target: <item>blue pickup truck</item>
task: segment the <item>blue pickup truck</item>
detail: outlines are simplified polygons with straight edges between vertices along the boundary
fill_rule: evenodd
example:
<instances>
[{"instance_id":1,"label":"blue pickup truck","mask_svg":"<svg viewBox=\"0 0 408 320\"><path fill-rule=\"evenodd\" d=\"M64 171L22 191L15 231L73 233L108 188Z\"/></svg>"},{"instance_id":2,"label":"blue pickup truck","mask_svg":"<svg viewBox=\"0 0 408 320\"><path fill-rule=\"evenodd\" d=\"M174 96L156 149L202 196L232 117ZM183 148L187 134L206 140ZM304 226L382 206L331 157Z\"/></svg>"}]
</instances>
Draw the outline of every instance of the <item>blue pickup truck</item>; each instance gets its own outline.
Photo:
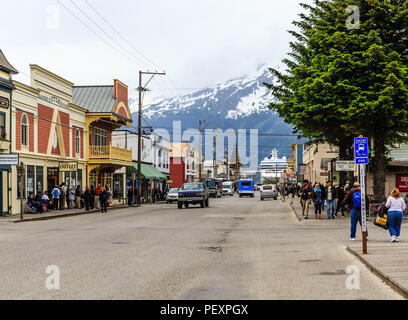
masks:
<instances>
[{"instance_id":1,"label":"blue pickup truck","mask_svg":"<svg viewBox=\"0 0 408 320\"><path fill-rule=\"evenodd\" d=\"M239 181L238 185L238 189L239 197L247 196L254 197L254 181L251 179L243 179Z\"/></svg>"},{"instance_id":2,"label":"blue pickup truck","mask_svg":"<svg viewBox=\"0 0 408 320\"><path fill-rule=\"evenodd\" d=\"M185 183L179 191L178 196L178 209L182 209L183 205L188 208L190 204L195 205L200 204L201 208L209 207L209 190L205 187L203 183L199 182L194 183Z\"/></svg>"}]
</instances>

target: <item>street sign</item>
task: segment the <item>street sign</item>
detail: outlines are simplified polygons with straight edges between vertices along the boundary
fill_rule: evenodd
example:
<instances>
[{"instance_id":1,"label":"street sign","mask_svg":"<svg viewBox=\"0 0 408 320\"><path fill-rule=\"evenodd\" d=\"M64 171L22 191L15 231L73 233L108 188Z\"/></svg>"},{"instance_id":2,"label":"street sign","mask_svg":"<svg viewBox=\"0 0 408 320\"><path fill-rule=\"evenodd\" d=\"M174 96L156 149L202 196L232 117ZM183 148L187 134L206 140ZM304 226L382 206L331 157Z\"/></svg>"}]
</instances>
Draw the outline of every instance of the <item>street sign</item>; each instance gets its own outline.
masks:
<instances>
[{"instance_id":1,"label":"street sign","mask_svg":"<svg viewBox=\"0 0 408 320\"><path fill-rule=\"evenodd\" d=\"M356 158L356 164L368 164L369 160L368 162L368 158Z\"/></svg>"},{"instance_id":2,"label":"street sign","mask_svg":"<svg viewBox=\"0 0 408 320\"><path fill-rule=\"evenodd\" d=\"M17 166L19 163L19 155L17 154L0 154L0 165L13 165Z\"/></svg>"},{"instance_id":3,"label":"street sign","mask_svg":"<svg viewBox=\"0 0 408 320\"><path fill-rule=\"evenodd\" d=\"M365 164L361 164L363 165L360 165L360 176L361 184L360 182L361 192L361 211L362 231L362 238L363 250L363 254L367 254L367 237L366 239L367 232L367 228L366 207L366 196L365 175Z\"/></svg>"},{"instance_id":4,"label":"street sign","mask_svg":"<svg viewBox=\"0 0 408 320\"><path fill-rule=\"evenodd\" d=\"M362 138L358 137L360 138L355 138L354 148L355 150L355 158L368 158L369 154L368 153L368 138Z\"/></svg>"},{"instance_id":5,"label":"street sign","mask_svg":"<svg viewBox=\"0 0 408 320\"><path fill-rule=\"evenodd\" d=\"M343 171L350 172L354 172L356 169L356 165L354 161L338 161L340 160L336 161L336 171L340 172Z\"/></svg>"}]
</instances>

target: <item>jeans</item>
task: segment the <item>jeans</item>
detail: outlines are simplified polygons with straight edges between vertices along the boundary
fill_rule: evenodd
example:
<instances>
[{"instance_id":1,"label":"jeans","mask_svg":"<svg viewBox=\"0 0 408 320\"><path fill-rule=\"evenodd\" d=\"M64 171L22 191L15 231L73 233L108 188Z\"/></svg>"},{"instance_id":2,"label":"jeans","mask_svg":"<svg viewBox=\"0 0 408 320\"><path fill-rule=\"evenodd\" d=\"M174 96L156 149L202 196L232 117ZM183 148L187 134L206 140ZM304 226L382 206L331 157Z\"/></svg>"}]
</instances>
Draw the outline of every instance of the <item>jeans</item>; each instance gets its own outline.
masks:
<instances>
[{"instance_id":1,"label":"jeans","mask_svg":"<svg viewBox=\"0 0 408 320\"><path fill-rule=\"evenodd\" d=\"M400 235L401 224L403 219L403 213L400 211L389 211L388 213L388 217L389 231L391 236L394 236L399 237Z\"/></svg>"},{"instance_id":2,"label":"jeans","mask_svg":"<svg viewBox=\"0 0 408 320\"><path fill-rule=\"evenodd\" d=\"M321 213L321 204L320 202L318 203L314 203L315 209L315 213L316 217L318 214L320 217Z\"/></svg>"},{"instance_id":3,"label":"jeans","mask_svg":"<svg viewBox=\"0 0 408 320\"><path fill-rule=\"evenodd\" d=\"M350 238L355 238L356 236L356 232L357 222L361 223L360 224L360 226L362 226L361 221L361 210L357 210L353 209L350 213L351 221L351 231ZM368 229L366 235L368 236Z\"/></svg>"},{"instance_id":4,"label":"jeans","mask_svg":"<svg viewBox=\"0 0 408 320\"><path fill-rule=\"evenodd\" d=\"M329 219L334 218L335 211L336 209L336 205L335 200L326 200L327 202L327 214Z\"/></svg>"}]
</instances>

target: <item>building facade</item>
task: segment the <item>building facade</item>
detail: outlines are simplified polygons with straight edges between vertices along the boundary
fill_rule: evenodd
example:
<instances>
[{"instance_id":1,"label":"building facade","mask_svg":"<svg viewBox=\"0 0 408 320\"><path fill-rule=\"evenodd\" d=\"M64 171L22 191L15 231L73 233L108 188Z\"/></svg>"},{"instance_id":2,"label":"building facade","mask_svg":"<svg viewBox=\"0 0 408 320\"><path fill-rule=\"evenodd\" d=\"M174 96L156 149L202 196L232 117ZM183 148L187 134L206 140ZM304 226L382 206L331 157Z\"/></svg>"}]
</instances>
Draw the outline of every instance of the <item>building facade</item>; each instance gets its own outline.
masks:
<instances>
[{"instance_id":1,"label":"building facade","mask_svg":"<svg viewBox=\"0 0 408 320\"><path fill-rule=\"evenodd\" d=\"M126 167L132 166L132 150L127 149L127 146L121 147L112 145L112 135L115 130L123 126L131 126L133 121L128 104L128 87L118 80L114 80L113 85L91 86L74 86L73 91L72 104L86 110L86 155L87 161L86 182L88 186L95 186L99 185L111 188L114 200L121 202L126 202Z\"/></svg>"},{"instance_id":2,"label":"building facade","mask_svg":"<svg viewBox=\"0 0 408 320\"><path fill-rule=\"evenodd\" d=\"M0 49L0 154L10 154L12 150L11 144L13 140L12 138L13 122L11 118L13 107L13 91L15 87L12 80L12 76L18 73L18 72L8 61ZM12 205L12 199L11 188L10 188L12 176L11 174L12 168L9 164L0 164L0 215L6 215L10 214Z\"/></svg>"},{"instance_id":3,"label":"building facade","mask_svg":"<svg viewBox=\"0 0 408 320\"><path fill-rule=\"evenodd\" d=\"M198 151L194 149L190 142L184 142L180 143L170 143L170 179L172 182L171 187L175 188L179 188L185 183L191 182L198 181L199 177L199 165L200 157Z\"/></svg>"}]
</instances>

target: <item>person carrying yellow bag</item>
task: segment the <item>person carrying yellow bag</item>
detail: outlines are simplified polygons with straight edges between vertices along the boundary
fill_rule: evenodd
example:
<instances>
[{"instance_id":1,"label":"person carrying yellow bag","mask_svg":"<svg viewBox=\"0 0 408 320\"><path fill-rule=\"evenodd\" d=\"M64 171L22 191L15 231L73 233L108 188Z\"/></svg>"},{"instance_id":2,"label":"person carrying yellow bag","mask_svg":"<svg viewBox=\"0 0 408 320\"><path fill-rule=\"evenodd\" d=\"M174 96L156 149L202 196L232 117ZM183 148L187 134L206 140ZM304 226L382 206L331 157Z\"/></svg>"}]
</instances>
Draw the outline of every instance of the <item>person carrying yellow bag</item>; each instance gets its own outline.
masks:
<instances>
[{"instance_id":1,"label":"person carrying yellow bag","mask_svg":"<svg viewBox=\"0 0 408 320\"><path fill-rule=\"evenodd\" d=\"M403 213L406 208L406 204L404 200L400 195L400 192L398 188L394 188L391 193L390 197L387 200L386 207L389 208L388 213L388 220L389 230L391 237L391 242L399 242L400 233L402 220L403 220Z\"/></svg>"}]
</instances>

